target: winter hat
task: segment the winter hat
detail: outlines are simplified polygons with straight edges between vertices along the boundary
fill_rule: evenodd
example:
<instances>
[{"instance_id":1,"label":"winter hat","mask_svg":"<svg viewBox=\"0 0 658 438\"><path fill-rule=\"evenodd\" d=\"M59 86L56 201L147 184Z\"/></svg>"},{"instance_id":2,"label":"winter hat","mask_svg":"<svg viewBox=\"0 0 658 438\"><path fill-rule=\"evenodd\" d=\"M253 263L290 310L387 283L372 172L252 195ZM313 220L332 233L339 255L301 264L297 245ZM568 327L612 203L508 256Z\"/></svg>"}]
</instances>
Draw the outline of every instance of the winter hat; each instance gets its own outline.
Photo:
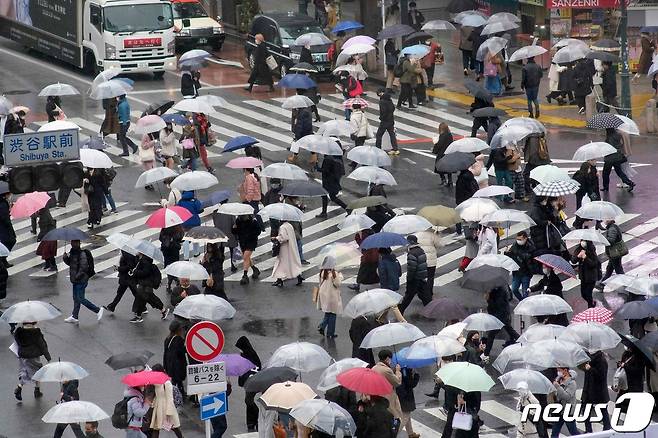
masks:
<instances>
[{"instance_id":1,"label":"winter hat","mask_svg":"<svg viewBox=\"0 0 658 438\"><path fill-rule=\"evenodd\" d=\"M414 244L418 243L418 240L416 236L414 235L410 235L406 238L409 243L410 244Z\"/></svg>"},{"instance_id":2,"label":"winter hat","mask_svg":"<svg viewBox=\"0 0 658 438\"><path fill-rule=\"evenodd\" d=\"M336 261L334 257L332 256L326 256L323 261L321 267L321 269L326 270L335 269L336 265Z\"/></svg>"}]
</instances>

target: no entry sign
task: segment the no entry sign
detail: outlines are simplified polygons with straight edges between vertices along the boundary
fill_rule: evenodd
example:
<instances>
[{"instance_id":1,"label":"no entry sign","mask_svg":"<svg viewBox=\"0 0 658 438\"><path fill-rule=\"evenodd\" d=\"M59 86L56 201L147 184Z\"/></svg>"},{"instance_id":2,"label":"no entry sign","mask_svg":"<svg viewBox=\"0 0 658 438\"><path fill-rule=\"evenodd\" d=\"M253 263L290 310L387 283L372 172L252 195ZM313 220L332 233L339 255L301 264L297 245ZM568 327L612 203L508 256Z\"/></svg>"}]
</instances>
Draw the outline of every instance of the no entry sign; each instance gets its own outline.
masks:
<instances>
[{"instance_id":1,"label":"no entry sign","mask_svg":"<svg viewBox=\"0 0 658 438\"><path fill-rule=\"evenodd\" d=\"M194 359L201 362L206 362L211 360L220 354L224 345L224 334L220 327L215 323L207 321L196 323L188 332L185 341L187 353Z\"/></svg>"}]
</instances>

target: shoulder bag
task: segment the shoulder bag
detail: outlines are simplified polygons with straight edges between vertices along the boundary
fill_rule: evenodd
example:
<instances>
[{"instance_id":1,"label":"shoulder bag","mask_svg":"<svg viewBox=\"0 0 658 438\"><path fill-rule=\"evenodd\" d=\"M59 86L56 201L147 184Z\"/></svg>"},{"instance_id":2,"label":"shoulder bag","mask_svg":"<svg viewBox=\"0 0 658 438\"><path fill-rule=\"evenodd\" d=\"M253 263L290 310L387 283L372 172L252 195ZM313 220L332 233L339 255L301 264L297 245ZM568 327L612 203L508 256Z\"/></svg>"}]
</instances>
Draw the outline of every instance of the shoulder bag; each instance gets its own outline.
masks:
<instances>
[{"instance_id":1,"label":"shoulder bag","mask_svg":"<svg viewBox=\"0 0 658 438\"><path fill-rule=\"evenodd\" d=\"M466 405L464 404L462 408L454 414L452 424L452 428L460 430L469 431L473 428L473 415L466 413Z\"/></svg>"}]
</instances>

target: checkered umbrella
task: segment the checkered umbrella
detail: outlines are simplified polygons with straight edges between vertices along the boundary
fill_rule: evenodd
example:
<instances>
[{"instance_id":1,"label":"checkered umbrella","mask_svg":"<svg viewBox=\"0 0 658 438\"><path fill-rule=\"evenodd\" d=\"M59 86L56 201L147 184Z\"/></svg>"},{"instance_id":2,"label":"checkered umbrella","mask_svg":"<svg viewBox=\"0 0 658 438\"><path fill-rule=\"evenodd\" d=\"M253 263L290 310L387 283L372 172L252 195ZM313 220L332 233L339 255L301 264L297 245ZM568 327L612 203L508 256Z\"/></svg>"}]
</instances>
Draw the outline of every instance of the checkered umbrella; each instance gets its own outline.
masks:
<instances>
[{"instance_id":1,"label":"checkered umbrella","mask_svg":"<svg viewBox=\"0 0 658 438\"><path fill-rule=\"evenodd\" d=\"M569 262L562 257L557 255L551 254L544 254L534 258L542 264L547 266L551 268L558 273L562 273L566 275L571 277L576 278L576 273L574 269Z\"/></svg>"},{"instance_id":2,"label":"checkered umbrella","mask_svg":"<svg viewBox=\"0 0 658 438\"><path fill-rule=\"evenodd\" d=\"M358 97L354 98L350 98L345 101L343 103L344 108L346 108L350 109L351 108L355 105L360 105L362 109L368 107L368 102L362 98Z\"/></svg>"},{"instance_id":3,"label":"checkered umbrella","mask_svg":"<svg viewBox=\"0 0 658 438\"><path fill-rule=\"evenodd\" d=\"M577 181L573 180L568 181L555 181L545 184L541 184L537 186L533 189L536 195L540 196L555 197L563 196L573 194L579 189L580 185Z\"/></svg>"},{"instance_id":4,"label":"checkered umbrella","mask_svg":"<svg viewBox=\"0 0 658 438\"><path fill-rule=\"evenodd\" d=\"M596 113L587 123L586 127L593 129L606 129L611 128L615 129L624 124L624 123L621 119L610 113Z\"/></svg>"}]
</instances>

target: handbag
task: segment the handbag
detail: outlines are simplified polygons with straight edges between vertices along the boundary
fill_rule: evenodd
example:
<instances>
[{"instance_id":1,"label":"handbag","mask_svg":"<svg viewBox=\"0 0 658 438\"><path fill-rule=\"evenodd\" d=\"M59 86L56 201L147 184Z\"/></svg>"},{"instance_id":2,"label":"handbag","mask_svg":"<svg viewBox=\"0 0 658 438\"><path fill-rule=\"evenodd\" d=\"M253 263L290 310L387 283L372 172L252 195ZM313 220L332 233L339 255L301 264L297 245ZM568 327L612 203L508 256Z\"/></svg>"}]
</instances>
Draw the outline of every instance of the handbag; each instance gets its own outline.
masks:
<instances>
[{"instance_id":1,"label":"handbag","mask_svg":"<svg viewBox=\"0 0 658 438\"><path fill-rule=\"evenodd\" d=\"M278 68L278 64L275 58L271 55L270 55L265 58L265 62L270 70L275 70Z\"/></svg>"},{"instance_id":2,"label":"handbag","mask_svg":"<svg viewBox=\"0 0 658 438\"><path fill-rule=\"evenodd\" d=\"M314 286L312 289L312 299L314 303L316 303L318 302L319 294L319 288L318 286Z\"/></svg>"},{"instance_id":3,"label":"handbag","mask_svg":"<svg viewBox=\"0 0 658 438\"><path fill-rule=\"evenodd\" d=\"M194 140L191 138L187 138L183 140L182 140L181 144L184 150L185 149L190 150L190 149L194 149L195 145Z\"/></svg>"},{"instance_id":4,"label":"handbag","mask_svg":"<svg viewBox=\"0 0 658 438\"><path fill-rule=\"evenodd\" d=\"M459 412L455 412L452 423L452 428L460 430L469 431L473 428L473 415L466 413L466 409L464 405Z\"/></svg>"},{"instance_id":5,"label":"handbag","mask_svg":"<svg viewBox=\"0 0 658 438\"><path fill-rule=\"evenodd\" d=\"M628 254L629 252L628 248L624 241L620 239L620 241L608 247L608 252L609 258L620 258Z\"/></svg>"},{"instance_id":6,"label":"handbag","mask_svg":"<svg viewBox=\"0 0 658 438\"><path fill-rule=\"evenodd\" d=\"M484 75L490 77L494 77L498 75L498 70L495 64L494 64L490 62L486 62L484 68Z\"/></svg>"},{"instance_id":7,"label":"handbag","mask_svg":"<svg viewBox=\"0 0 658 438\"><path fill-rule=\"evenodd\" d=\"M211 146L216 144L217 140L216 134L212 131L209 130L207 136L207 146Z\"/></svg>"}]
</instances>

